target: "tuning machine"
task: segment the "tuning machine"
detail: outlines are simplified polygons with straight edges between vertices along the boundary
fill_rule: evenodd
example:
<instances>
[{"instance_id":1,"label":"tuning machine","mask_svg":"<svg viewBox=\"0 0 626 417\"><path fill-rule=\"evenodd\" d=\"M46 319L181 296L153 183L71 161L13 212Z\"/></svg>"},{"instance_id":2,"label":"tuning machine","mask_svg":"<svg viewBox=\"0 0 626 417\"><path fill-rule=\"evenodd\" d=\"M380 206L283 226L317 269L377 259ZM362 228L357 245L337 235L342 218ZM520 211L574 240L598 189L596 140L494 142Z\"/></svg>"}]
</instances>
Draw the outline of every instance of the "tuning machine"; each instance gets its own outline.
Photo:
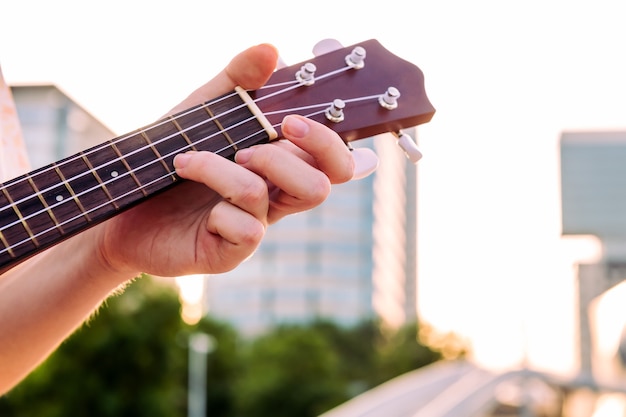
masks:
<instances>
[{"instance_id":1,"label":"tuning machine","mask_svg":"<svg viewBox=\"0 0 626 417\"><path fill-rule=\"evenodd\" d=\"M402 149L405 154L410 161L415 164L424 156L411 136L407 134L402 131L397 131L391 133L396 137L398 146Z\"/></svg>"},{"instance_id":2,"label":"tuning machine","mask_svg":"<svg viewBox=\"0 0 626 417\"><path fill-rule=\"evenodd\" d=\"M379 159L376 153L372 149L364 147L358 148L353 148L350 143L346 143L350 151L354 162L354 173L352 178L353 180L365 178L374 172L377 168L379 164Z\"/></svg>"}]
</instances>

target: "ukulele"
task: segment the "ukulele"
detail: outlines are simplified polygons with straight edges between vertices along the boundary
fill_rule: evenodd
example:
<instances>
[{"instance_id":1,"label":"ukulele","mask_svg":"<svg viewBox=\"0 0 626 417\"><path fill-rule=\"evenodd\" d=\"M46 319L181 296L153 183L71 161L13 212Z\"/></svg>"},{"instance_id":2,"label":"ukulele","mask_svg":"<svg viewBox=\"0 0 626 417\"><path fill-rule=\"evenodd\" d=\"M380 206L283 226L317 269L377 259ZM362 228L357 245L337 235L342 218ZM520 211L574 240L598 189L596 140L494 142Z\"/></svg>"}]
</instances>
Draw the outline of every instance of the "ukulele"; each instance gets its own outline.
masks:
<instances>
[{"instance_id":1,"label":"ukulele","mask_svg":"<svg viewBox=\"0 0 626 417\"><path fill-rule=\"evenodd\" d=\"M430 121L435 111L425 94L423 73L418 67L391 54L377 40L369 40L356 45L327 52L309 61L277 70L263 87L252 92L237 88L232 92L157 121L149 125L8 181L0 185L0 274L24 260L133 206L184 181L176 175L173 163L174 155L191 150L213 152L232 160L237 150L281 138L280 124L286 114L300 114L322 123L336 131L349 147L352 141L387 132L398 132L399 143L411 158L411 151L401 130Z\"/></svg>"}]
</instances>

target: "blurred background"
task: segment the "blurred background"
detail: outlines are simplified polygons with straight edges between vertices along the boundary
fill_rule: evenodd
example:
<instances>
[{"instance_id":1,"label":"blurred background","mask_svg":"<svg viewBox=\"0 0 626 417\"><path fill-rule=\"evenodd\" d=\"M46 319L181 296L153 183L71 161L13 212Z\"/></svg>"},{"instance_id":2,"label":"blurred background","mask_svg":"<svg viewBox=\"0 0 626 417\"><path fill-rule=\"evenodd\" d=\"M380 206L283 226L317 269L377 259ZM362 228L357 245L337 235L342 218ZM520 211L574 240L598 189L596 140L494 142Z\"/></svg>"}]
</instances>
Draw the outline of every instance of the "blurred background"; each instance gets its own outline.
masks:
<instances>
[{"instance_id":1,"label":"blurred background","mask_svg":"<svg viewBox=\"0 0 626 417\"><path fill-rule=\"evenodd\" d=\"M626 254L625 187L626 129L626 60L623 56L625 6L620 1L426 1L344 2L317 4L285 2L115 1L99 4L65 0L0 2L0 66L13 92L33 168L154 121L218 71L239 51L262 41L275 44L287 65L310 59L312 47L321 39L334 38L347 46L375 37L393 53L419 66L425 72L427 93L437 112L431 122L411 130L425 157L414 167L388 135L359 142L377 152L382 164L372 176L336 187L326 204L273 226L257 254L237 270L221 276L145 278L117 297L20 386L0 400L0 415L226 415L431 416L475 415L624 416L624 348Z\"/></svg>"}]
</instances>

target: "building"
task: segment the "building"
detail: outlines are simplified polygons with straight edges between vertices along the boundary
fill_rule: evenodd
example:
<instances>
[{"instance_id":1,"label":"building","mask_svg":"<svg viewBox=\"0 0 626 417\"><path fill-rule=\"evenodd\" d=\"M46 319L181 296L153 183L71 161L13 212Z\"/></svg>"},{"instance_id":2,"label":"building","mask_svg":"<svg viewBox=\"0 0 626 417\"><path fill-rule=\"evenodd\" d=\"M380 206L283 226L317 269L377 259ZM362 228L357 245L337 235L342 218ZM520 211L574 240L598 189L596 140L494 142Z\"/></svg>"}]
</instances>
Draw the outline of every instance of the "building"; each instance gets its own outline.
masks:
<instances>
[{"instance_id":1,"label":"building","mask_svg":"<svg viewBox=\"0 0 626 417\"><path fill-rule=\"evenodd\" d=\"M11 87L27 150L32 168L38 168L115 137L113 132L55 85L22 85Z\"/></svg>"},{"instance_id":2,"label":"building","mask_svg":"<svg viewBox=\"0 0 626 417\"><path fill-rule=\"evenodd\" d=\"M600 357L597 341L600 330L593 317L593 310L602 296L622 283L626 278L626 131L592 131L590 132L566 132L562 134L560 144L561 161L562 229L563 235L590 235L597 238L602 248L602 256L598 263L576 265L579 315L581 372L605 378L612 378L621 372L615 361L616 357ZM618 344L621 335L619 331L613 337ZM619 351L617 344L613 352Z\"/></svg>"},{"instance_id":3,"label":"building","mask_svg":"<svg viewBox=\"0 0 626 417\"><path fill-rule=\"evenodd\" d=\"M318 318L331 320L341 325L352 325L366 319L379 319L387 326L396 327L416 319L417 244L416 239L416 198L417 168L407 160L391 135L383 135L354 145L373 147L380 160L380 165L375 173L366 178L335 186L328 200L315 209L283 219L269 228L264 240L254 255L235 270L225 274L207 277L205 289L208 314L229 322L245 335L258 334L278 324L289 323L304 323Z\"/></svg>"}]
</instances>

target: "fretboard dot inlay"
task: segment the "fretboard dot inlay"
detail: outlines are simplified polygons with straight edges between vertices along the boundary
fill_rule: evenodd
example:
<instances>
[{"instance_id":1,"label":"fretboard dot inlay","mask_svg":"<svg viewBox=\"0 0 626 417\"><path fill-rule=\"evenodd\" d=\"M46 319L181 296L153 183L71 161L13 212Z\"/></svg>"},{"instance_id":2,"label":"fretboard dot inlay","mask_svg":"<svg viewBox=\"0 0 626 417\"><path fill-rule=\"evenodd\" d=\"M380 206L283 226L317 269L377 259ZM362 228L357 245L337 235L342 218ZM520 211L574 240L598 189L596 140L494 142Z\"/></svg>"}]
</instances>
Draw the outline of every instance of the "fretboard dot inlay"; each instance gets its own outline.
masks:
<instances>
[{"instance_id":1,"label":"fretboard dot inlay","mask_svg":"<svg viewBox=\"0 0 626 417\"><path fill-rule=\"evenodd\" d=\"M110 175L114 178L118 176L120 174L116 171L112 171Z\"/></svg>"},{"instance_id":2,"label":"fretboard dot inlay","mask_svg":"<svg viewBox=\"0 0 626 417\"><path fill-rule=\"evenodd\" d=\"M64 197L61 195L57 195L55 199L56 199L57 202L60 202L64 200Z\"/></svg>"}]
</instances>

